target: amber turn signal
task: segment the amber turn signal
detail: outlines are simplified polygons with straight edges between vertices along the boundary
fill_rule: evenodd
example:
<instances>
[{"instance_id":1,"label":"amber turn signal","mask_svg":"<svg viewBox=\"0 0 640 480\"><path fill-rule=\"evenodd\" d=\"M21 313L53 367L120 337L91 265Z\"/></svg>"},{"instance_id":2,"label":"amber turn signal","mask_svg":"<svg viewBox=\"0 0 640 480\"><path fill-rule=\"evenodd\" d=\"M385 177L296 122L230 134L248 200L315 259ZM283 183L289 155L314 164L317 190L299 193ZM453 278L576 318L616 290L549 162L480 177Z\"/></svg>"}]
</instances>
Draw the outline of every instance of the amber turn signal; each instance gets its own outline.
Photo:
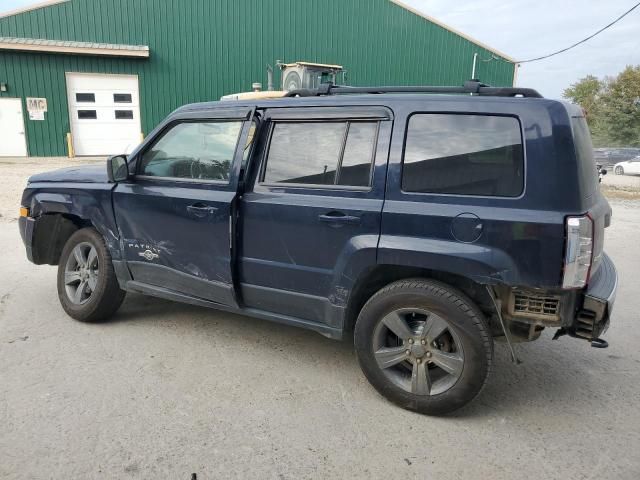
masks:
<instances>
[{"instance_id":1,"label":"amber turn signal","mask_svg":"<svg viewBox=\"0 0 640 480\"><path fill-rule=\"evenodd\" d=\"M27 207L20 207L20 217L28 217L29 215L29 208Z\"/></svg>"}]
</instances>

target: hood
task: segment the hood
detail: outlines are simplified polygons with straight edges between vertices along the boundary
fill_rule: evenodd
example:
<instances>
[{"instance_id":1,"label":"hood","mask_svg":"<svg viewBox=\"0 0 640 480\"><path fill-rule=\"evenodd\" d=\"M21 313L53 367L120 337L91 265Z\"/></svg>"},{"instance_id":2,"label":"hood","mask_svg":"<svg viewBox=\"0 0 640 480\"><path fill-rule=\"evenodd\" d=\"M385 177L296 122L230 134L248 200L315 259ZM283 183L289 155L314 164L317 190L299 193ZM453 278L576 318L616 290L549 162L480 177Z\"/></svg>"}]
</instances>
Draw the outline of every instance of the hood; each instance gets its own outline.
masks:
<instances>
[{"instance_id":1,"label":"hood","mask_svg":"<svg viewBox=\"0 0 640 480\"><path fill-rule=\"evenodd\" d=\"M29 183L48 182L93 183L108 183L106 163L77 166L32 175L28 180Z\"/></svg>"}]
</instances>

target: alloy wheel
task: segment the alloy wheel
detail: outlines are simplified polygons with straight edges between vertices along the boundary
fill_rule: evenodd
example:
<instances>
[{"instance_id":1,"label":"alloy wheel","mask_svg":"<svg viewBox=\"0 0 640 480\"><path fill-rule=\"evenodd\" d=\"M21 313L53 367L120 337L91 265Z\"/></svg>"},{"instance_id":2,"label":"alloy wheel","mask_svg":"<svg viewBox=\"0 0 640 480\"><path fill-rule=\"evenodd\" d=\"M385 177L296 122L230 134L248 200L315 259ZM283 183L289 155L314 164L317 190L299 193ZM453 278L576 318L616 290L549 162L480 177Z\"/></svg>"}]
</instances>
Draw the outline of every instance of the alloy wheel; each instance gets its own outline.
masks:
<instances>
[{"instance_id":1,"label":"alloy wheel","mask_svg":"<svg viewBox=\"0 0 640 480\"><path fill-rule=\"evenodd\" d=\"M90 242L82 242L74 247L66 262L64 276L64 281L66 293L70 301L76 305L81 305L87 302L97 287L99 270L99 262L96 248Z\"/></svg>"},{"instance_id":2,"label":"alloy wheel","mask_svg":"<svg viewBox=\"0 0 640 480\"><path fill-rule=\"evenodd\" d=\"M407 392L422 396L437 395L445 392L454 386L462 374L465 360L462 344L455 330L446 319L428 310L413 308L402 308L390 312L379 321L373 333L372 342L373 353L379 368L390 381Z\"/></svg>"}]
</instances>

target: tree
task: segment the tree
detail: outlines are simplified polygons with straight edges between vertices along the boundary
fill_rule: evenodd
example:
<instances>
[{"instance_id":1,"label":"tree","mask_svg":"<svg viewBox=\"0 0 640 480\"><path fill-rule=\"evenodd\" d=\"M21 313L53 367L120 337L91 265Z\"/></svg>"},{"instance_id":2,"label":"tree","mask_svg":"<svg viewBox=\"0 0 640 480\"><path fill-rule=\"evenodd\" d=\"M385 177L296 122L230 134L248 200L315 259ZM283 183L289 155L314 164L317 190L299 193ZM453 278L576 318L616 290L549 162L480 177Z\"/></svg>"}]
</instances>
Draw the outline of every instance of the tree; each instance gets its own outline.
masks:
<instances>
[{"instance_id":1,"label":"tree","mask_svg":"<svg viewBox=\"0 0 640 480\"><path fill-rule=\"evenodd\" d=\"M566 98L579 105L585 110L588 120L590 116L593 120L597 114L599 98L604 88L604 82L601 81L596 77L592 75L588 75L588 76L571 85L570 87L564 90L563 97Z\"/></svg>"},{"instance_id":2,"label":"tree","mask_svg":"<svg viewBox=\"0 0 640 480\"><path fill-rule=\"evenodd\" d=\"M564 90L563 97L582 107L585 112L586 119L592 135L594 145L609 145L609 140L605 133L605 129L601 120L601 98L605 90L606 82L599 79L592 75L588 75Z\"/></svg>"},{"instance_id":3,"label":"tree","mask_svg":"<svg viewBox=\"0 0 640 480\"><path fill-rule=\"evenodd\" d=\"M628 66L615 78L610 80L606 87L606 93L601 100L601 117L606 130L607 137L611 140L613 145L640 147L640 66Z\"/></svg>"},{"instance_id":4,"label":"tree","mask_svg":"<svg viewBox=\"0 0 640 480\"><path fill-rule=\"evenodd\" d=\"M628 66L619 75L601 80L591 74L573 84L563 92L563 97L584 108L595 146L640 146L640 66Z\"/></svg>"}]
</instances>

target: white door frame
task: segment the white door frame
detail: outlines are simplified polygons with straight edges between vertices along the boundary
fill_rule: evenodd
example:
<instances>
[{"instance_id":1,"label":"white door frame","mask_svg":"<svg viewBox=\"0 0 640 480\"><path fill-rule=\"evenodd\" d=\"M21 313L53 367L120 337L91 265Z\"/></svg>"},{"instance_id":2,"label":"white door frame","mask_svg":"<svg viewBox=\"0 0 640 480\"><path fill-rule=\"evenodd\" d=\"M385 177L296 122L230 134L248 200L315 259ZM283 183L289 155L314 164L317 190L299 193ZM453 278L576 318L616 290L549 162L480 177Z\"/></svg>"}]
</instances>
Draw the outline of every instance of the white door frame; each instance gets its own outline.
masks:
<instances>
[{"instance_id":1,"label":"white door frame","mask_svg":"<svg viewBox=\"0 0 640 480\"><path fill-rule=\"evenodd\" d=\"M21 97L0 97L0 102L4 100L17 100L20 108L21 117L22 121L22 141L24 145L24 156L27 157L29 156L27 139L26 138L26 128L24 114L23 101ZM0 155L1 156L9 157L10 156L4 155Z\"/></svg>"}]
</instances>

